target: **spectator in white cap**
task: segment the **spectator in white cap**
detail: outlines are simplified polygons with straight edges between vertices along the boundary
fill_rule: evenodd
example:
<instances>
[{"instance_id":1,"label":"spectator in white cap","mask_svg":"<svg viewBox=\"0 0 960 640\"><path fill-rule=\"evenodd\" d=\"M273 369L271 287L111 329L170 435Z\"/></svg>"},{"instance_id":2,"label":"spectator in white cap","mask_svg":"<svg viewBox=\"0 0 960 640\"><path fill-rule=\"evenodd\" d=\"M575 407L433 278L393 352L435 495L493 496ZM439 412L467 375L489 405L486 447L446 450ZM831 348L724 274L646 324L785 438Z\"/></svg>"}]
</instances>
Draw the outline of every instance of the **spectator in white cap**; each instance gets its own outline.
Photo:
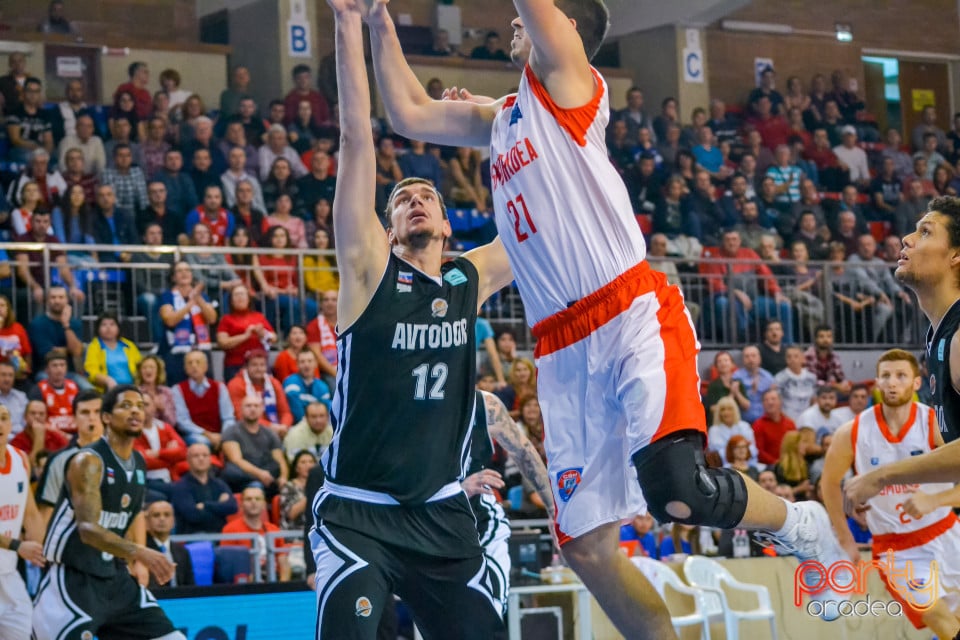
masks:
<instances>
[{"instance_id":1,"label":"spectator in white cap","mask_svg":"<svg viewBox=\"0 0 960 640\"><path fill-rule=\"evenodd\" d=\"M858 186L866 187L869 183L870 179L869 167L865 151L857 145L857 132L855 127L851 125L846 125L841 128L842 143L833 149L834 153L841 162L849 168L849 180Z\"/></svg>"}]
</instances>

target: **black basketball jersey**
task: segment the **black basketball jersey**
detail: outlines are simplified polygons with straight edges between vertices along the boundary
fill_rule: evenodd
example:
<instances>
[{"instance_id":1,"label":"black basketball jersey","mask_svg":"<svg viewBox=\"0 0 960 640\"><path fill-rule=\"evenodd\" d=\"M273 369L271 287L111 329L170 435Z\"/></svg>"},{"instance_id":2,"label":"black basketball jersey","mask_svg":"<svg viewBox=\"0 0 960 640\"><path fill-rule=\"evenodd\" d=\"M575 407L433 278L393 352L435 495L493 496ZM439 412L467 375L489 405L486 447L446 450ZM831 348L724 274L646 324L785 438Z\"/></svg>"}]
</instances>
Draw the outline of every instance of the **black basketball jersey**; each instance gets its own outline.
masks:
<instances>
[{"instance_id":1,"label":"black basketball jersey","mask_svg":"<svg viewBox=\"0 0 960 640\"><path fill-rule=\"evenodd\" d=\"M323 461L328 481L343 486L387 494L402 505L423 504L443 487L460 479L465 471L468 452L467 439L474 411L476 358L475 327L478 299L478 275L474 266L463 257L444 265L441 278L433 279L391 253L382 281L362 315L337 338L339 364L331 415L334 437Z\"/></svg>"},{"instance_id":2,"label":"black basketball jersey","mask_svg":"<svg viewBox=\"0 0 960 640\"><path fill-rule=\"evenodd\" d=\"M933 404L941 433L945 442L950 442L960 437L960 393L953 387L949 360L951 342L960 325L960 299L950 307L937 328L929 327L926 336L927 367L929 372L929 383Z\"/></svg>"},{"instance_id":3,"label":"black basketball jersey","mask_svg":"<svg viewBox=\"0 0 960 640\"><path fill-rule=\"evenodd\" d=\"M131 461L126 466L133 469L128 472L104 438L75 452L92 452L99 456L103 465L100 485L101 503L100 525L121 537L125 536L130 525L142 509L146 490L146 465L140 453L134 450ZM69 485L65 483L47 531L44 554L48 561L59 563L85 573L101 577L110 577L121 571L127 572L126 562L82 542L79 532L70 494Z\"/></svg>"}]
</instances>

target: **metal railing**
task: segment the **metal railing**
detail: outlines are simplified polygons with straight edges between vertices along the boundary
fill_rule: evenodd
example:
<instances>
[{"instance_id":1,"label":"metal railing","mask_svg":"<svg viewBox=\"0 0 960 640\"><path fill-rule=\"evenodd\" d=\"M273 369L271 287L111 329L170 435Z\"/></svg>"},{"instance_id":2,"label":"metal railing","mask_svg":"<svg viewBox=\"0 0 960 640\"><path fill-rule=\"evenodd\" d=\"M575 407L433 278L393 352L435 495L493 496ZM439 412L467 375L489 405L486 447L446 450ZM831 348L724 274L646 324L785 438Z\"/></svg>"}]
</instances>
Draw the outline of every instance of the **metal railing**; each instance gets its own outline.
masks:
<instances>
[{"instance_id":1,"label":"metal railing","mask_svg":"<svg viewBox=\"0 0 960 640\"><path fill-rule=\"evenodd\" d=\"M192 262L195 278L207 283L206 295L225 313L228 303L228 290L238 278L254 291L254 304L283 332L293 323L306 323L320 306L322 292L307 285L318 274L335 272L336 267L314 266L311 258L322 256L334 264L334 251L172 246L147 247L140 245L49 245L42 243L0 243L8 255L23 254L42 269L46 286L68 280L57 268L52 256L65 250L72 278L85 295L78 314L84 321L84 339L92 339L95 316L104 311L113 311L121 320L122 335L141 344L156 342L162 329L157 318L159 296L169 287L169 265L134 261L132 255L149 251L175 261L182 259ZM884 348L892 346L920 347L927 322L917 306L891 295L890 305L875 299L860 310L841 301L836 292L854 293L849 279L834 273L834 263L809 261L808 266L822 273L817 286L806 292L799 285L802 278L789 274L795 263L786 260L775 264L787 274L772 276L785 296L779 300L768 288L766 278L743 269L765 263L706 258L699 259L661 258L660 262L673 264L704 348L736 348L762 339L763 328L770 319L780 319L789 331L785 342L810 343L815 324L832 325L837 348ZM534 341L525 321L522 301L515 287L510 285L491 297L483 306L483 314L495 327L513 329L520 349L531 349ZM273 301L258 288L258 272L262 277L289 268L246 264L248 256L278 255L295 257L297 292ZM12 276L0 282L0 293L8 293L16 315L24 324L44 309L17 277L15 261L11 260ZM750 302L747 306L727 292L736 289L744 292ZM709 264L722 266L713 273L703 273ZM152 309L144 300L154 295ZM860 265L841 263L848 270Z\"/></svg>"},{"instance_id":2,"label":"metal railing","mask_svg":"<svg viewBox=\"0 0 960 640\"><path fill-rule=\"evenodd\" d=\"M216 544L225 541L249 541L250 569L250 574L255 584L265 581L259 559L260 554L265 551L266 582L277 582L277 574L276 563L278 555L288 553L299 549L291 549L277 546L277 541L293 539L303 542L303 530L282 530L263 534L253 533L203 533L170 535L170 541L179 543L200 542L210 542ZM259 546L261 537L263 541L263 547Z\"/></svg>"}]
</instances>

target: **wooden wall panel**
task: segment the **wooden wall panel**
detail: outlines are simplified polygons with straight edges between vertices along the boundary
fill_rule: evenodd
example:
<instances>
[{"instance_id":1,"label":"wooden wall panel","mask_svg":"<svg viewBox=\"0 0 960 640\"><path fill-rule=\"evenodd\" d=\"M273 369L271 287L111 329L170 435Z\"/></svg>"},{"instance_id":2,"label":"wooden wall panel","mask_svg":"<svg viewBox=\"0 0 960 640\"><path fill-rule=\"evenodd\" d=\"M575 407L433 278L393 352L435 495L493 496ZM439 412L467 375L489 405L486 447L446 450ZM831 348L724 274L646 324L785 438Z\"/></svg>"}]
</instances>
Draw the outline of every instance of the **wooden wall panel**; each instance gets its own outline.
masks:
<instances>
[{"instance_id":1,"label":"wooden wall panel","mask_svg":"<svg viewBox=\"0 0 960 640\"><path fill-rule=\"evenodd\" d=\"M755 84L753 66L755 57L772 58L777 74L778 90L784 92L787 78L796 74L808 88L811 76L819 72L827 77L829 90L829 77L833 70L841 69L851 77L857 78L859 86L863 88L863 71L859 47L829 39L807 36L786 36L731 32L708 28L706 32L707 51L709 56L709 69L708 76L711 96L719 98L730 104L743 104Z\"/></svg>"},{"instance_id":2,"label":"wooden wall panel","mask_svg":"<svg viewBox=\"0 0 960 640\"><path fill-rule=\"evenodd\" d=\"M195 0L86 0L82 2L67 2L65 12L69 20L75 22L86 39L107 36L130 38L132 45L140 38L158 41L197 42L199 37ZM3 19L19 31L32 32L46 18L47 2L36 0L6 0L3 4Z\"/></svg>"},{"instance_id":3,"label":"wooden wall panel","mask_svg":"<svg viewBox=\"0 0 960 640\"><path fill-rule=\"evenodd\" d=\"M854 44L858 47L937 52L954 54L960 52L957 39L958 21L958 4L955 0L813 0L755 0L747 6L729 15L727 19L786 24L798 29L834 31L837 21L852 24Z\"/></svg>"}]
</instances>

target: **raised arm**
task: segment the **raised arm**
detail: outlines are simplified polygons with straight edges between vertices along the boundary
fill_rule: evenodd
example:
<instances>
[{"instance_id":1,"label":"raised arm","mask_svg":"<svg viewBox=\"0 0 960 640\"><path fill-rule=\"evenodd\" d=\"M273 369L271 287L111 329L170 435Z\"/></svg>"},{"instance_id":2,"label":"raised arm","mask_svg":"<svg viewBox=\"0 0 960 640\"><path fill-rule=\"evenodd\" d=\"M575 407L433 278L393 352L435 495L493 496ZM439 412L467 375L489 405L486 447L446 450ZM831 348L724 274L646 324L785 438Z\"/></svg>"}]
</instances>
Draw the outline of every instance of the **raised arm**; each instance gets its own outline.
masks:
<instances>
[{"instance_id":1,"label":"raised arm","mask_svg":"<svg viewBox=\"0 0 960 640\"><path fill-rule=\"evenodd\" d=\"M358 318L375 292L389 256L388 240L375 212L376 162L370 123L371 103L363 50L361 6L365 0L327 0L335 12L337 77L339 86L341 141L336 195L332 209L336 240L336 251L341 283L338 310L340 323L347 327Z\"/></svg>"},{"instance_id":2,"label":"raised arm","mask_svg":"<svg viewBox=\"0 0 960 640\"><path fill-rule=\"evenodd\" d=\"M492 393L482 392L486 408L487 426L490 436L507 451L508 455L516 461L521 473L535 488L543 502L548 513L554 513L554 501L547 469L534 446L510 416L504 403Z\"/></svg>"},{"instance_id":3,"label":"raised arm","mask_svg":"<svg viewBox=\"0 0 960 640\"><path fill-rule=\"evenodd\" d=\"M176 567L164 555L122 537L99 525L99 521L102 509L100 486L103 465L99 456L91 452L80 452L69 463L66 479L70 492L80 537L83 543L129 562L140 562L154 574L160 584L168 583Z\"/></svg>"},{"instance_id":4,"label":"raised arm","mask_svg":"<svg viewBox=\"0 0 960 640\"><path fill-rule=\"evenodd\" d=\"M481 306L493 294L510 284L514 279L507 255L500 238L496 237L490 243L476 248L464 254L465 258L471 261L480 275L478 302Z\"/></svg>"},{"instance_id":5,"label":"raised arm","mask_svg":"<svg viewBox=\"0 0 960 640\"><path fill-rule=\"evenodd\" d=\"M502 103L480 104L463 101L435 101L431 99L406 62L393 21L386 8L386 0L377 0L367 19L370 29L374 68L378 87L390 121L396 131L406 137L432 143L454 146L485 146L490 144L492 122Z\"/></svg>"},{"instance_id":6,"label":"raised arm","mask_svg":"<svg viewBox=\"0 0 960 640\"><path fill-rule=\"evenodd\" d=\"M535 74L545 86L553 99L561 108L578 108L588 103L597 89L588 58L573 20L557 7L554 0L513 0L522 24L514 23L514 30L525 30L533 44L528 63Z\"/></svg>"},{"instance_id":7,"label":"raised arm","mask_svg":"<svg viewBox=\"0 0 960 640\"><path fill-rule=\"evenodd\" d=\"M842 485L844 476L854 463L854 454L852 440L852 422L848 422L837 429L826 455L821 478L821 487L824 503L838 540L853 562L858 562L860 554L847 523L843 507Z\"/></svg>"}]
</instances>

